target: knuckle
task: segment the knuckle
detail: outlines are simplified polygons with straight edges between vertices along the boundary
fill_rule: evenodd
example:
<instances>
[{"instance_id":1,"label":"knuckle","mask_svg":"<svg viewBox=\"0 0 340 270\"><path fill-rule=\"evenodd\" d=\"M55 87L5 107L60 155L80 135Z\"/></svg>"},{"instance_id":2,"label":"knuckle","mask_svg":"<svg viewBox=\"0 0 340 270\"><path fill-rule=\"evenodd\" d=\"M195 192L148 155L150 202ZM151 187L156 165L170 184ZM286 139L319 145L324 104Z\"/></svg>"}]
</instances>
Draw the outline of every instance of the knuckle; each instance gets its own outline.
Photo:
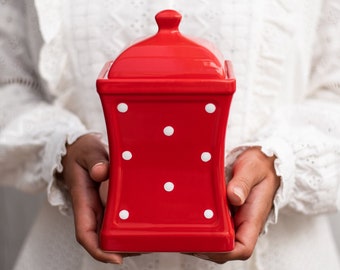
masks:
<instances>
[{"instance_id":1,"label":"knuckle","mask_svg":"<svg viewBox=\"0 0 340 270\"><path fill-rule=\"evenodd\" d=\"M251 189L251 181L245 176L241 176L239 179L238 177L237 186L242 189L245 194L249 194L249 193Z\"/></svg>"},{"instance_id":2,"label":"knuckle","mask_svg":"<svg viewBox=\"0 0 340 270\"><path fill-rule=\"evenodd\" d=\"M217 260L216 259L215 263L222 265L228 262L229 261L225 258L221 258Z\"/></svg>"},{"instance_id":3,"label":"knuckle","mask_svg":"<svg viewBox=\"0 0 340 270\"><path fill-rule=\"evenodd\" d=\"M83 242L83 240L84 238L82 233L78 232L76 232L75 235L76 241L81 245L83 245L84 240Z\"/></svg>"},{"instance_id":4,"label":"knuckle","mask_svg":"<svg viewBox=\"0 0 340 270\"><path fill-rule=\"evenodd\" d=\"M216 263L222 265L220 264L224 264L229 261L229 258L227 253L223 253L225 254L221 254L214 259L213 261Z\"/></svg>"},{"instance_id":5,"label":"knuckle","mask_svg":"<svg viewBox=\"0 0 340 270\"><path fill-rule=\"evenodd\" d=\"M97 250L93 251L91 255L95 260L99 261L106 262L101 253Z\"/></svg>"},{"instance_id":6,"label":"knuckle","mask_svg":"<svg viewBox=\"0 0 340 270\"><path fill-rule=\"evenodd\" d=\"M252 256L253 250L252 248L246 248L243 252L240 257L240 260L247 260Z\"/></svg>"},{"instance_id":7,"label":"knuckle","mask_svg":"<svg viewBox=\"0 0 340 270\"><path fill-rule=\"evenodd\" d=\"M228 260L227 254L221 253L213 253L205 254L197 253L199 254L194 254L195 257L205 260L213 262L217 264L223 264L227 262Z\"/></svg>"}]
</instances>

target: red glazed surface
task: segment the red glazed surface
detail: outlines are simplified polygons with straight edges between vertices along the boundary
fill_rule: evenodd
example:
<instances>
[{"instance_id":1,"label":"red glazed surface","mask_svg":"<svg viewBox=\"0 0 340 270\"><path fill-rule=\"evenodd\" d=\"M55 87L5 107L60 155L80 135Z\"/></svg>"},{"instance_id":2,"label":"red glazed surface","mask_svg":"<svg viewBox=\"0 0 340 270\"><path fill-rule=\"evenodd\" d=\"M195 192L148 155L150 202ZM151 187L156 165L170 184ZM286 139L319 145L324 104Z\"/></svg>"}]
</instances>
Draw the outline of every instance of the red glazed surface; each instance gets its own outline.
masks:
<instances>
[{"instance_id":1,"label":"red glazed surface","mask_svg":"<svg viewBox=\"0 0 340 270\"><path fill-rule=\"evenodd\" d=\"M214 53L212 47L206 47L184 36L177 30L181 17L179 13L167 9L156 16L159 29L157 34L128 48L114 61L105 66L97 81L97 87L102 103L108 131L110 158L110 179L108 199L101 235L101 246L104 250L122 252L154 252L158 251L177 252L223 252L232 250L234 246L234 232L226 197L224 167L225 132L232 95L236 88L230 62L223 62Z\"/></svg>"}]
</instances>

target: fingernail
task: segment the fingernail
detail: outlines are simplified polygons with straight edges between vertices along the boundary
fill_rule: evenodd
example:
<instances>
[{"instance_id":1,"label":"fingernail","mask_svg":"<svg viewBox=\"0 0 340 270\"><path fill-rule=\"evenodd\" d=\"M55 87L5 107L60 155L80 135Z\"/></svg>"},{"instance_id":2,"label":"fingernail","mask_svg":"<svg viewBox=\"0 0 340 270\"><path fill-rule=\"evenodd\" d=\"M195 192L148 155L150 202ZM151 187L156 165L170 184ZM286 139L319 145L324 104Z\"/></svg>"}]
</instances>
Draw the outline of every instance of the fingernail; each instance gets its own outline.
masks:
<instances>
[{"instance_id":1,"label":"fingernail","mask_svg":"<svg viewBox=\"0 0 340 270\"><path fill-rule=\"evenodd\" d=\"M121 265L123 262L122 258L117 258L115 259L110 261L111 264L116 264Z\"/></svg>"},{"instance_id":2,"label":"fingernail","mask_svg":"<svg viewBox=\"0 0 340 270\"><path fill-rule=\"evenodd\" d=\"M236 187L233 189L233 193L239 198L241 203L243 203L245 199L245 196L243 191L240 187Z\"/></svg>"},{"instance_id":3,"label":"fingernail","mask_svg":"<svg viewBox=\"0 0 340 270\"><path fill-rule=\"evenodd\" d=\"M105 162L103 161L99 161L92 166L94 167L105 164Z\"/></svg>"},{"instance_id":4,"label":"fingernail","mask_svg":"<svg viewBox=\"0 0 340 270\"><path fill-rule=\"evenodd\" d=\"M91 167L94 168L98 166L104 165L106 163L103 161L101 161L96 163Z\"/></svg>"}]
</instances>

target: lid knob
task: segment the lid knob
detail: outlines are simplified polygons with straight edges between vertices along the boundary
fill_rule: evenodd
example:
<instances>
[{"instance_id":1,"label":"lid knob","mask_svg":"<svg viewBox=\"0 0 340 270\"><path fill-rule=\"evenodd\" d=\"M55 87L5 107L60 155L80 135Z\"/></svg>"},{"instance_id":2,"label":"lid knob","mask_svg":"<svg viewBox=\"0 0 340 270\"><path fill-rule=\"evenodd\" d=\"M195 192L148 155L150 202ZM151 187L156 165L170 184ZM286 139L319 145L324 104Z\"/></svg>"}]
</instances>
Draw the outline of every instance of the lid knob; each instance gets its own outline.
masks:
<instances>
[{"instance_id":1,"label":"lid knob","mask_svg":"<svg viewBox=\"0 0 340 270\"><path fill-rule=\"evenodd\" d=\"M182 79L225 79L227 74L225 68L224 61L219 52L209 43L201 40L189 38L181 34L179 27L182 17L180 13L174 10L169 9L158 12L155 18L158 25L158 32L155 34L132 45L126 49L113 61L107 76L110 79L167 79L171 78Z\"/></svg>"},{"instance_id":2,"label":"lid knob","mask_svg":"<svg viewBox=\"0 0 340 270\"><path fill-rule=\"evenodd\" d=\"M182 17L181 14L174 10L163 10L157 14L155 18L158 25L159 31L163 31L178 32L178 28Z\"/></svg>"}]
</instances>

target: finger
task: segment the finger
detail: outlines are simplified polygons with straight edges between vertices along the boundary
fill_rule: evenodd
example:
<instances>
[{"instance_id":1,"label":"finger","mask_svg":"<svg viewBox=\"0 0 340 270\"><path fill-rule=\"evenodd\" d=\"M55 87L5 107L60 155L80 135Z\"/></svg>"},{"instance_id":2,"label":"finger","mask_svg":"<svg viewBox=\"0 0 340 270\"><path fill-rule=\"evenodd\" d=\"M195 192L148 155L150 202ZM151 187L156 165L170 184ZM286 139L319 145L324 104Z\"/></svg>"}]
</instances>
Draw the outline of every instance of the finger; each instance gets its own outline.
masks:
<instances>
[{"instance_id":1,"label":"finger","mask_svg":"<svg viewBox=\"0 0 340 270\"><path fill-rule=\"evenodd\" d=\"M254 249L259 235L262 231L263 227L272 208L272 202L277 188L278 182L274 175L269 175L253 188L243 205L239 207L234 217L235 231L235 247L231 252L225 253L215 253L193 254L197 257L219 263L224 263L233 260L247 260L252 254Z\"/></svg>"},{"instance_id":2,"label":"finger","mask_svg":"<svg viewBox=\"0 0 340 270\"><path fill-rule=\"evenodd\" d=\"M94 181L100 182L108 179L109 170L109 166L108 155L106 148L97 135L93 134L88 134L78 139L77 144L77 148L79 152L79 148L81 152L77 154L77 163L86 170L88 171L91 177Z\"/></svg>"},{"instance_id":3,"label":"finger","mask_svg":"<svg viewBox=\"0 0 340 270\"><path fill-rule=\"evenodd\" d=\"M272 165L272 160L266 156L256 147L249 149L242 154L237 160L234 165L233 170L233 176L228 184L227 189L227 195L229 200L232 205L237 206L244 204L252 188L258 184L267 176L268 172Z\"/></svg>"},{"instance_id":4,"label":"finger","mask_svg":"<svg viewBox=\"0 0 340 270\"><path fill-rule=\"evenodd\" d=\"M235 233L235 249L227 255L227 260L232 260L239 259L243 260L248 259L251 255L255 247L258 237L262 230L266 220L272 207L272 200L273 194L270 190L266 184L266 180L254 188L244 204L239 209L234 218L236 235Z\"/></svg>"},{"instance_id":5,"label":"finger","mask_svg":"<svg viewBox=\"0 0 340 270\"><path fill-rule=\"evenodd\" d=\"M250 258L254 249L256 242L258 236L255 229L252 228L252 226L247 226L245 223L240 229L239 235L240 234L244 235L236 240L234 249L230 252L226 253L204 253L192 254L196 257L206 260L212 261L216 263L223 264L229 261L236 260L246 260Z\"/></svg>"},{"instance_id":6,"label":"finger","mask_svg":"<svg viewBox=\"0 0 340 270\"><path fill-rule=\"evenodd\" d=\"M99 189L99 193L101 201L103 206L105 207L107 203L107 199L108 191L109 181L104 181L102 182L101 183Z\"/></svg>"},{"instance_id":7,"label":"finger","mask_svg":"<svg viewBox=\"0 0 340 270\"><path fill-rule=\"evenodd\" d=\"M97 233L91 231L84 235L84 237L85 241L82 241L81 244L92 257L97 260L102 262L116 264L122 264L123 260L123 259L122 255L115 253L106 252L99 248L98 244L98 240Z\"/></svg>"},{"instance_id":8,"label":"finger","mask_svg":"<svg viewBox=\"0 0 340 270\"><path fill-rule=\"evenodd\" d=\"M237 260L246 260L250 258L255 248L258 237L262 230L265 221L271 208L270 204L268 204L266 199L270 196L262 184L256 186L245 202L238 210L234 217L235 229L235 247L231 252L225 253L204 253L194 254L194 256L207 260L222 264L228 261Z\"/></svg>"},{"instance_id":9,"label":"finger","mask_svg":"<svg viewBox=\"0 0 340 270\"><path fill-rule=\"evenodd\" d=\"M91 168L90 166L89 172L90 176L93 180L97 182L101 182L107 180L109 176L109 163L106 161L101 161L97 163L95 163Z\"/></svg>"},{"instance_id":10,"label":"finger","mask_svg":"<svg viewBox=\"0 0 340 270\"><path fill-rule=\"evenodd\" d=\"M242 217L238 223L238 227L236 228L235 241L235 246L233 250L229 252L225 253L203 253L195 254L193 255L202 259L212 261L216 263L222 264L234 260L245 260L250 258L255 247L258 236L260 231L259 232L258 226L254 226L253 219L247 220ZM249 208L251 207L247 203L241 207ZM248 209L244 209L244 212L249 211Z\"/></svg>"},{"instance_id":11,"label":"finger","mask_svg":"<svg viewBox=\"0 0 340 270\"><path fill-rule=\"evenodd\" d=\"M98 237L97 232L96 232L92 230L84 232L84 235L78 234L78 239L77 237L78 242L82 245L93 258L99 261L107 263L117 264L121 264L123 260L122 255L114 253L105 252L101 249L100 248L98 244Z\"/></svg>"},{"instance_id":12,"label":"finger","mask_svg":"<svg viewBox=\"0 0 340 270\"><path fill-rule=\"evenodd\" d=\"M255 247L258 236L258 232L250 223L246 222L240 226L239 230L236 235L236 240L234 249L232 251L225 253L196 253L191 255L206 260L212 261L216 263L223 264L229 261L236 260L246 260L250 258L252 254Z\"/></svg>"},{"instance_id":13,"label":"finger","mask_svg":"<svg viewBox=\"0 0 340 270\"><path fill-rule=\"evenodd\" d=\"M235 227L236 233L235 237L236 243L235 249L229 255L229 259L239 258L244 259L249 258L256 243L259 235L263 229L263 227L272 208L273 200L277 187L277 182L274 176L270 175L253 188L244 205L240 207L234 218Z\"/></svg>"},{"instance_id":14,"label":"finger","mask_svg":"<svg viewBox=\"0 0 340 270\"><path fill-rule=\"evenodd\" d=\"M236 206L240 206L244 204L250 192L254 186L260 182L260 177L255 173L250 174L249 171L250 164L242 164L234 167L234 176L230 181L227 186L227 193L228 199L232 205Z\"/></svg>"},{"instance_id":15,"label":"finger","mask_svg":"<svg viewBox=\"0 0 340 270\"><path fill-rule=\"evenodd\" d=\"M101 250L99 246L98 232L103 212L103 211L96 187L94 182L88 178L85 170L79 166L74 171L74 177L78 177L83 179L83 181L78 180L76 185L71 191L75 222L75 228L77 241L87 250L89 254L99 261L118 264L122 263L122 258L119 254L107 253Z\"/></svg>"}]
</instances>

